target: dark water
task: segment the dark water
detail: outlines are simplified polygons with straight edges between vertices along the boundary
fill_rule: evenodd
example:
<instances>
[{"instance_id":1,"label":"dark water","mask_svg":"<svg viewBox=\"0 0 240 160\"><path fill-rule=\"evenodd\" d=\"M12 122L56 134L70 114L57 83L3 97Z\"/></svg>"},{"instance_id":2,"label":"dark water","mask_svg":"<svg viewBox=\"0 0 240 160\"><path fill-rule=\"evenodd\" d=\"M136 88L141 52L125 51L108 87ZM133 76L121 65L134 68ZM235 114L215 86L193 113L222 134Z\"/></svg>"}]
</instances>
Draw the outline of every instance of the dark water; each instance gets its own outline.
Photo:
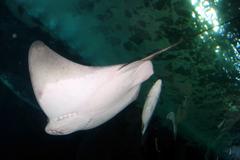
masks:
<instances>
[{"instance_id":1,"label":"dark water","mask_svg":"<svg viewBox=\"0 0 240 160\"><path fill-rule=\"evenodd\" d=\"M175 159L179 160L206 159L240 159L240 102L239 98L240 72L240 22L240 3L236 0L195 1L159 0L141 0L135 1L115 0L110 2L106 0L69 0L68 3L63 1L41 1L5 0L0 2L0 88L0 106L1 148L0 152L3 159L142 159ZM34 98L29 77L27 57L29 46L34 40L41 40L62 55L80 63L90 65L108 65L129 62L145 56L159 48L163 48L177 41L181 38L185 39L183 43L153 61L155 72L154 76L144 84L137 101L132 104L110 121L99 127L88 131L80 131L67 136L48 136L44 131L47 119ZM157 77L164 81L160 100L149 127L145 136L141 137L141 116L142 106L149 88ZM178 131L176 140L174 139L171 121L167 120L166 115L170 112L174 112L176 116L176 123Z\"/></svg>"}]
</instances>

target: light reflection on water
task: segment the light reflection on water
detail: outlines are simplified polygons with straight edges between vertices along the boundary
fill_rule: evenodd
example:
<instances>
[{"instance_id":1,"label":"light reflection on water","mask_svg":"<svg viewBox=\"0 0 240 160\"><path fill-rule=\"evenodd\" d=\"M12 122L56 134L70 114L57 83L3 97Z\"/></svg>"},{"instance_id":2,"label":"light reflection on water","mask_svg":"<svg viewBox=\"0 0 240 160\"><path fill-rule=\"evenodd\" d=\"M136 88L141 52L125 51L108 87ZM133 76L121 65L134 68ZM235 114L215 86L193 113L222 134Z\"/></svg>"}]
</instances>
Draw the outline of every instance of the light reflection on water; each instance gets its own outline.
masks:
<instances>
[{"instance_id":1,"label":"light reflection on water","mask_svg":"<svg viewBox=\"0 0 240 160\"><path fill-rule=\"evenodd\" d=\"M220 28L219 23L220 25L219 20L216 9L212 5L208 0L191 0L192 5L194 6L194 10L192 14L193 17L198 19L201 23L207 22L209 24L203 24L203 27L206 29L208 29L208 25L212 26L210 27L215 27L212 29L216 32L219 32ZM217 5L218 1L214 1L213 5Z\"/></svg>"},{"instance_id":2,"label":"light reflection on water","mask_svg":"<svg viewBox=\"0 0 240 160\"><path fill-rule=\"evenodd\" d=\"M227 25L221 25L220 20L222 19L220 14L218 14L217 8L220 1L221 0L208 1L210 0L191 0L191 3L194 8L194 9L192 13L192 17L198 22L193 24L195 25L195 28L197 28L197 24L201 24L200 25L203 30L208 30L206 29L212 28L213 29L207 31L203 34L199 35L199 37L204 43L208 41L214 42L215 41L217 37L215 36L221 36L225 44L225 46L221 46L221 44L217 44L214 50L215 54L217 54L217 56L222 56L226 63L231 63L240 74L240 41L239 36L236 31L236 33L228 31L226 34L225 26ZM227 68L223 68L223 69L227 75L229 72ZM240 79L239 77L235 77L235 78L238 82Z\"/></svg>"}]
</instances>

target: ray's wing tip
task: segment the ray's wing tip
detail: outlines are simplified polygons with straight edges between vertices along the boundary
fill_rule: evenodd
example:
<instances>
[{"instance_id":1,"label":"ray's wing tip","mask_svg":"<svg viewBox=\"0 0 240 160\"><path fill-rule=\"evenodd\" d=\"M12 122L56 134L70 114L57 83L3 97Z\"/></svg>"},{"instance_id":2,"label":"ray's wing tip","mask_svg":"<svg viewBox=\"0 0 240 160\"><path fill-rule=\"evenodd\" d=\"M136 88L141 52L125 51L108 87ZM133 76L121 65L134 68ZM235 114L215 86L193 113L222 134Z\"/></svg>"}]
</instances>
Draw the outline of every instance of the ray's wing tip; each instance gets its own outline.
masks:
<instances>
[{"instance_id":1,"label":"ray's wing tip","mask_svg":"<svg viewBox=\"0 0 240 160\"><path fill-rule=\"evenodd\" d=\"M45 43L39 40L37 40L35 41L30 45L28 53L28 57L29 65L33 62L32 61L38 57L37 54L38 56L40 52L41 54L46 46L47 45L43 44Z\"/></svg>"},{"instance_id":2,"label":"ray's wing tip","mask_svg":"<svg viewBox=\"0 0 240 160\"><path fill-rule=\"evenodd\" d=\"M45 44L40 40L37 40L33 42L32 43L30 48L35 47L41 46Z\"/></svg>"},{"instance_id":3,"label":"ray's wing tip","mask_svg":"<svg viewBox=\"0 0 240 160\"><path fill-rule=\"evenodd\" d=\"M44 47L45 45L42 41L38 40L36 41L35 41L30 45L29 52L29 57L36 49Z\"/></svg>"}]
</instances>

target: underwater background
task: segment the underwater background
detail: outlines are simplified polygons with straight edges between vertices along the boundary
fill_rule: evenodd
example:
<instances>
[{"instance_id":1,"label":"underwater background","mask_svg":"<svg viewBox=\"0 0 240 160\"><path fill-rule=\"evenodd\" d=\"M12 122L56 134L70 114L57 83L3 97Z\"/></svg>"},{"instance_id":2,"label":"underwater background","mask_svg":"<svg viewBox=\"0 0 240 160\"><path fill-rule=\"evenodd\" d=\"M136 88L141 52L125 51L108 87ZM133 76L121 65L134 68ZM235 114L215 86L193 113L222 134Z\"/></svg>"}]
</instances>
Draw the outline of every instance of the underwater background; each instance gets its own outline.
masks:
<instances>
[{"instance_id":1,"label":"underwater background","mask_svg":"<svg viewBox=\"0 0 240 160\"><path fill-rule=\"evenodd\" d=\"M240 16L240 1L235 0L119 0L25 0L1 0L0 5L0 130L1 159L64 159L68 160L83 159L163 159L172 160L213 159L240 160L240 154ZM79 63L94 66L103 66L130 62L144 57L157 50L175 43L182 38L184 42L153 60L155 74L147 81L143 85L138 99L115 117L103 125L87 131L81 131L65 136L49 136L43 131L48 120L37 103L32 90L29 75L27 58L30 45L34 40L41 40L61 55ZM160 99L145 135L141 136L141 114L146 95L154 81L159 78L163 80L163 84ZM178 136L174 137L172 121L167 118L168 113L174 113Z\"/></svg>"}]
</instances>

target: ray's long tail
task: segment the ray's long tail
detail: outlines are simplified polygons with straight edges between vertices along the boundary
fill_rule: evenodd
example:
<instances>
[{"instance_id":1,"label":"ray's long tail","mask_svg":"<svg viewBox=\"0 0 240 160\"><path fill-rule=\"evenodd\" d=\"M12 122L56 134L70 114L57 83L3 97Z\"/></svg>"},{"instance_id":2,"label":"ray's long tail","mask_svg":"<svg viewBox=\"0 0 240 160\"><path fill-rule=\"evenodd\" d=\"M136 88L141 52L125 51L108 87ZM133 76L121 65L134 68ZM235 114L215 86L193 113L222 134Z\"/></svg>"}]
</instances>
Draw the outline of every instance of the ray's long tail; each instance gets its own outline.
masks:
<instances>
[{"instance_id":1,"label":"ray's long tail","mask_svg":"<svg viewBox=\"0 0 240 160\"><path fill-rule=\"evenodd\" d=\"M156 57L162 53L167 51L175 47L184 41L183 40L182 37L179 41L163 49L157 51L146 57L142 59L143 61L147 60L151 60Z\"/></svg>"}]
</instances>

